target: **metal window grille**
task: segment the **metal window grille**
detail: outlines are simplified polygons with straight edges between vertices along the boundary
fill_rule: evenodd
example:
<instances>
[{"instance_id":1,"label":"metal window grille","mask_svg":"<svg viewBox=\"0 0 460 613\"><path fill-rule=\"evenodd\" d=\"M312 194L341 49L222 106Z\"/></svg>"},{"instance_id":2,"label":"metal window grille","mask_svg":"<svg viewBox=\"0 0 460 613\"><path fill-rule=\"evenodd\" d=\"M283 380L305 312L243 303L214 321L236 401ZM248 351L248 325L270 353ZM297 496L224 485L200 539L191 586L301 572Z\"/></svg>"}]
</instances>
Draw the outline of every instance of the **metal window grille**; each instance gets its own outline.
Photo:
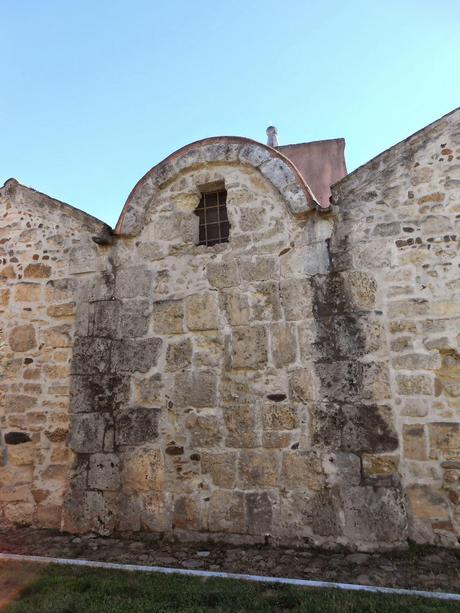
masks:
<instances>
[{"instance_id":1,"label":"metal window grille","mask_svg":"<svg viewBox=\"0 0 460 613\"><path fill-rule=\"evenodd\" d=\"M218 190L220 191L207 192L203 193L200 201L195 211L199 218L199 239L198 244L201 245L211 246L219 243L228 242L230 225L228 220L226 204L226 200L227 194L226 190Z\"/></svg>"}]
</instances>

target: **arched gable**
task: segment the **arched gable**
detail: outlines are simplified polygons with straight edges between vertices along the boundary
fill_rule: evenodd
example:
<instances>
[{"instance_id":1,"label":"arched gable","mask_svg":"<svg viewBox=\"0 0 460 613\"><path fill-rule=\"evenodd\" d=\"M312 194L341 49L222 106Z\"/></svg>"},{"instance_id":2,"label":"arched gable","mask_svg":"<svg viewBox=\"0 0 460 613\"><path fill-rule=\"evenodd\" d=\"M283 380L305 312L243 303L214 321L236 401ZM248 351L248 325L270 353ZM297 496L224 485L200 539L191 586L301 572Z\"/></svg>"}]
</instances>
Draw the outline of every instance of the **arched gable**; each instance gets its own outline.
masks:
<instances>
[{"instance_id":1,"label":"arched gable","mask_svg":"<svg viewBox=\"0 0 460 613\"><path fill-rule=\"evenodd\" d=\"M130 194L123 208L115 229L115 234L127 236L137 235L142 229L145 214L157 191L184 170L212 163L239 163L251 166L259 171L282 195L292 215L300 219L319 205L311 190L294 164L285 156L274 148L243 137L213 137L194 142L180 149L155 166L142 177Z\"/></svg>"}]
</instances>

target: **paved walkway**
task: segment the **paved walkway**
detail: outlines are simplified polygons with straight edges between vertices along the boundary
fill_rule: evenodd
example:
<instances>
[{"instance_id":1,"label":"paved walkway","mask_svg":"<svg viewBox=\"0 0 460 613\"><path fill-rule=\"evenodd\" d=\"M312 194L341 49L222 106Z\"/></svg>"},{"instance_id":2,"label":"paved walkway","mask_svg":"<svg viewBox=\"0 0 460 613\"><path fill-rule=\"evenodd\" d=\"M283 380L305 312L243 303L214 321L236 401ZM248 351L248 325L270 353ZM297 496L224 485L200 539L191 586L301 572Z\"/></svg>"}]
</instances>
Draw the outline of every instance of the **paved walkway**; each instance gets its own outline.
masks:
<instances>
[{"instance_id":1,"label":"paved walkway","mask_svg":"<svg viewBox=\"0 0 460 613\"><path fill-rule=\"evenodd\" d=\"M151 534L137 535L131 539L104 538L95 535L75 536L44 530L23 528L19 529L0 529L0 552L96 560L114 562L155 565L181 568L256 574L403 588L455 592L460 593L460 550L452 550L423 546L414 546L403 552L381 553L352 553L348 551L332 552L302 547L298 549L275 548L268 546L235 546L219 544L194 544L172 543L155 540Z\"/></svg>"}]
</instances>

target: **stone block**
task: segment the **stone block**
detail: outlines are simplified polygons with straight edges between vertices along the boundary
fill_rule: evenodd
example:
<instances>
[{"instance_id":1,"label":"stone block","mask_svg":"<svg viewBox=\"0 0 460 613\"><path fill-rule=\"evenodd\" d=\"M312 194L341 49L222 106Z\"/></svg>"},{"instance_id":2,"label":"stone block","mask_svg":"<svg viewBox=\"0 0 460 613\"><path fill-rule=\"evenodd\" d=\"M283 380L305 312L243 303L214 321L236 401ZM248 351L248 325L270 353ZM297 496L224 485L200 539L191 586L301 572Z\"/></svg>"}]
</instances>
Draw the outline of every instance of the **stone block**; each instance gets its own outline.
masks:
<instances>
[{"instance_id":1,"label":"stone block","mask_svg":"<svg viewBox=\"0 0 460 613\"><path fill-rule=\"evenodd\" d=\"M17 302L36 302L40 301L41 293L41 285L37 283L18 283L15 287L15 292L14 297Z\"/></svg>"},{"instance_id":2,"label":"stone block","mask_svg":"<svg viewBox=\"0 0 460 613\"><path fill-rule=\"evenodd\" d=\"M276 502L273 494L266 492L251 492L246 495L246 503L247 525L249 534L256 535L272 534L272 524L274 512L273 512L276 507Z\"/></svg>"},{"instance_id":3,"label":"stone block","mask_svg":"<svg viewBox=\"0 0 460 613\"><path fill-rule=\"evenodd\" d=\"M239 286L240 282L237 265L235 261L233 260L226 262L209 262L206 268L206 272L208 280L211 286L217 288L227 288L237 286Z\"/></svg>"},{"instance_id":4,"label":"stone block","mask_svg":"<svg viewBox=\"0 0 460 613\"><path fill-rule=\"evenodd\" d=\"M190 367L192 358L192 344L190 338L186 338L178 341L169 343L167 348L166 357L166 371L175 371L185 369Z\"/></svg>"},{"instance_id":5,"label":"stone block","mask_svg":"<svg viewBox=\"0 0 460 613\"><path fill-rule=\"evenodd\" d=\"M185 299L186 323L189 330L213 330L219 328L219 311L217 301L217 296L215 292L209 293L191 295Z\"/></svg>"},{"instance_id":6,"label":"stone block","mask_svg":"<svg viewBox=\"0 0 460 613\"><path fill-rule=\"evenodd\" d=\"M116 338L118 335L118 330L120 314L120 302L113 300L103 300L90 304L89 315L89 328L88 330L89 336L105 337L110 338Z\"/></svg>"},{"instance_id":7,"label":"stone block","mask_svg":"<svg viewBox=\"0 0 460 613\"><path fill-rule=\"evenodd\" d=\"M115 414L115 442L117 446L132 445L137 445L153 441L158 438L158 424L161 412L159 408L136 407L119 409Z\"/></svg>"},{"instance_id":8,"label":"stone block","mask_svg":"<svg viewBox=\"0 0 460 613\"><path fill-rule=\"evenodd\" d=\"M251 315L251 319L255 321L279 321L282 317L282 312L279 289L278 283L267 281L251 284L248 296L250 304Z\"/></svg>"},{"instance_id":9,"label":"stone block","mask_svg":"<svg viewBox=\"0 0 460 613\"><path fill-rule=\"evenodd\" d=\"M153 303L153 328L155 333L164 335L179 334L184 332L183 326L184 312L182 300L167 300Z\"/></svg>"},{"instance_id":10,"label":"stone block","mask_svg":"<svg viewBox=\"0 0 460 613\"><path fill-rule=\"evenodd\" d=\"M264 405L262 408L262 421L264 429L269 430L291 430L296 428L299 426L299 422L296 409L284 404L275 404L271 405Z\"/></svg>"},{"instance_id":11,"label":"stone block","mask_svg":"<svg viewBox=\"0 0 460 613\"><path fill-rule=\"evenodd\" d=\"M352 308L360 310L369 310L374 308L375 304L377 288L377 284L374 278L367 273L360 271L353 270L342 273Z\"/></svg>"},{"instance_id":12,"label":"stone block","mask_svg":"<svg viewBox=\"0 0 460 613\"><path fill-rule=\"evenodd\" d=\"M32 524L35 507L34 503L24 502L15 502L4 505L4 516L7 521L17 526L28 526Z\"/></svg>"},{"instance_id":13,"label":"stone block","mask_svg":"<svg viewBox=\"0 0 460 613\"><path fill-rule=\"evenodd\" d=\"M128 401L130 389L128 376L118 374L98 375L93 373L93 376L85 375L73 375L71 379L70 400L70 409L71 413L83 413L96 411L111 413L119 408Z\"/></svg>"},{"instance_id":14,"label":"stone block","mask_svg":"<svg viewBox=\"0 0 460 613\"><path fill-rule=\"evenodd\" d=\"M216 376L213 372L207 371L186 371L175 374L174 402L176 406L183 407L213 407L216 403L216 391L217 381Z\"/></svg>"},{"instance_id":15,"label":"stone block","mask_svg":"<svg viewBox=\"0 0 460 613\"><path fill-rule=\"evenodd\" d=\"M134 396L137 404L140 406L160 406L162 402L163 382L162 376L159 372L145 378L133 379Z\"/></svg>"},{"instance_id":16,"label":"stone block","mask_svg":"<svg viewBox=\"0 0 460 613\"><path fill-rule=\"evenodd\" d=\"M207 528L207 516L204 514L202 506L198 501L189 496L179 496L174 502L172 522L172 529L189 530L193 531L202 530Z\"/></svg>"},{"instance_id":17,"label":"stone block","mask_svg":"<svg viewBox=\"0 0 460 613\"><path fill-rule=\"evenodd\" d=\"M18 466L29 465L33 464L35 459L35 444L32 442L25 443L16 445L8 445L8 463L14 466Z\"/></svg>"},{"instance_id":18,"label":"stone block","mask_svg":"<svg viewBox=\"0 0 460 613\"><path fill-rule=\"evenodd\" d=\"M187 416L185 427L190 432L191 444L195 447L217 447L222 439L222 434L220 426L221 421L219 417L214 415L205 415L192 413Z\"/></svg>"},{"instance_id":19,"label":"stone block","mask_svg":"<svg viewBox=\"0 0 460 613\"><path fill-rule=\"evenodd\" d=\"M60 325L51 327L45 330L43 335L45 342L48 347L59 348L67 348L72 346L72 332L70 324L62 324Z\"/></svg>"},{"instance_id":20,"label":"stone block","mask_svg":"<svg viewBox=\"0 0 460 613\"><path fill-rule=\"evenodd\" d=\"M103 373L107 372L109 368L110 354L112 343L109 339L90 337L77 337L74 341L71 368L72 374L89 375L94 375L97 373Z\"/></svg>"},{"instance_id":21,"label":"stone block","mask_svg":"<svg viewBox=\"0 0 460 613\"><path fill-rule=\"evenodd\" d=\"M307 368L290 371L288 375L289 380L290 398L296 401L305 402L316 399L317 394L316 388L317 387L313 365L311 368Z\"/></svg>"},{"instance_id":22,"label":"stone block","mask_svg":"<svg viewBox=\"0 0 460 613\"><path fill-rule=\"evenodd\" d=\"M250 316L249 305L247 295L242 294L240 290L228 290L220 292L221 307L223 310L228 322L232 326L243 326L249 324Z\"/></svg>"},{"instance_id":23,"label":"stone block","mask_svg":"<svg viewBox=\"0 0 460 613\"><path fill-rule=\"evenodd\" d=\"M73 299L78 286L78 280L71 278L65 278L61 279L50 280L46 283L45 290L46 301L49 303L69 301Z\"/></svg>"},{"instance_id":24,"label":"stone block","mask_svg":"<svg viewBox=\"0 0 460 613\"><path fill-rule=\"evenodd\" d=\"M97 453L90 456L88 476L88 487L92 489L114 491L118 490L120 486L119 459L117 455L112 453L105 454Z\"/></svg>"},{"instance_id":25,"label":"stone block","mask_svg":"<svg viewBox=\"0 0 460 613\"><path fill-rule=\"evenodd\" d=\"M211 494L209 506L209 530L212 532L233 533L242 534L246 532L246 527L245 504L244 495L240 492L234 492L222 490L218 490Z\"/></svg>"},{"instance_id":26,"label":"stone block","mask_svg":"<svg viewBox=\"0 0 460 613\"><path fill-rule=\"evenodd\" d=\"M47 309L47 315L53 318L69 318L74 316L76 312L76 303L72 301L62 304L50 305Z\"/></svg>"},{"instance_id":27,"label":"stone block","mask_svg":"<svg viewBox=\"0 0 460 613\"><path fill-rule=\"evenodd\" d=\"M394 455L363 454L362 456L363 472L364 476L370 478L375 478L386 477L398 474L399 461L399 457Z\"/></svg>"},{"instance_id":28,"label":"stone block","mask_svg":"<svg viewBox=\"0 0 460 613\"><path fill-rule=\"evenodd\" d=\"M118 522L118 494L113 492L91 491L86 491L83 497L83 506L79 509L83 522L83 528L79 531L86 532L92 531L104 536L108 536L112 534Z\"/></svg>"},{"instance_id":29,"label":"stone block","mask_svg":"<svg viewBox=\"0 0 460 613\"><path fill-rule=\"evenodd\" d=\"M290 490L299 489L305 489L308 491L317 491L324 487L325 478L322 467L321 458L315 453L296 450L285 451L282 456L281 483Z\"/></svg>"},{"instance_id":30,"label":"stone block","mask_svg":"<svg viewBox=\"0 0 460 613\"><path fill-rule=\"evenodd\" d=\"M213 484L218 487L230 489L234 487L236 478L236 473L237 457L235 452L226 451L224 452L205 452L201 454L201 469L204 474L209 473L211 477Z\"/></svg>"},{"instance_id":31,"label":"stone block","mask_svg":"<svg viewBox=\"0 0 460 613\"><path fill-rule=\"evenodd\" d=\"M267 336L265 326L245 326L234 328L231 341L231 360L233 368L240 368L257 369L265 364L267 360Z\"/></svg>"},{"instance_id":32,"label":"stone block","mask_svg":"<svg viewBox=\"0 0 460 613\"><path fill-rule=\"evenodd\" d=\"M35 330L34 326L30 324L26 324L13 327L8 337L9 344L12 350L18 352L25 352L35 348L37 345Z\"/></svg>"},{"instance_id":33,"label":"stone block","mask_svg":"<svg viewBox=\"0 0 460 613\"><path fill-rule=\"evenodd\" d=\"M115 284L115 294L117 298L126 298L149 297L153 294L154 271L139 267L132 267L130 268L125 268L117 272Z\"/></svg>"},{"instance_id":34,"label":"stone block","mask_svg":"<svg viewBox=\"0 0 460 613\"><path fill-rule=\"evenodd\" d=\"M314 444L327 449L356 453L364 452L373 453L379 453L393 451L398 448L398 437L394 428L391 408L383 405L343 404L331 403L316 404L313 414L313 428L312 435Z\"/></svg>"},{"instance_id":35,"label":"stone block","mask_svg":"<svg viewBox=\"0 0 460 613\"><path fill-rule=\"evenodd\" d=\"M159 491L163 489L165 483L164 460L160 450L147 447L141 447L122 454L121 459L121 480L124 491L130 492Z\"/></svg>"},{"instance_id":36,"label":"stone block","mask_svg":"<svg viewBox=\"0 0 460 613\"><path fill-rule=\"evenodd\" d=\"M36 508L34 518L34 524L40 528L56 530L60 530L61 526L62 509L62 505L38 505Z\"/></svg>"},{"instance_id":37,"label":"stone block","mask_svg":"<svg viewBox=\"0 0 460 613\"><path fill-rule=\"evenodd\" d=\"M40 279L49 278L51 274L52 270L51 266L41 263L31 263L26 266L24 270L24 278L29 278Z\"/></svg>"},{"instance_id":38,"label":"stone block","mask_svg":"<svg viewBox=\"0 0 460 613\"><path fill-rule=\"evenodd\" d=\"M262 449L258 450L243 449L240 454L239 465L239 475L242 489L251 489L259 487L274 487L278 485L279 455L276 451Z\"/></svg>"},{"instance_id":39,"label":"stone block","mask_svg":"<svg viewBox=\"0 0 460 613\"><path fill-rule=\"evenodd\" d=\"M310 281L307 279L288 279L280 281L280 292L282 305L286 320L292 321L303 320L312 316L312 300L313 296Z\"/></svg>"},{"instance_id":40,"label":"stone block","mask_svg":"<svg viewBox=\"0 0 460 613\"><path fill-rule=\"evenodd\" d=\"M4 307L8 306L9 301L11 292L9 288L2 288L4 289L0 289L0 306Z\"/></svg>"},{"instance_id":41,"label":"stone block","mask_svg":"<svg viewBox=\"0 0 460 613\"><path fill-rule=\"evenodd\" d=\"M21 413L30 409L34 408L38 403L38 399L34 396L23 394L16 394L5 394L4 398L4 402L5 412L10 414L15 413Z\"/></svg>"},{"instance_id":42,"label":"stone block","mask_svg":"<svg viewBox=\"0 0 460 613\"><path fill-rule=\"evenodd\" d=\"M256 256L249 258L239 258L238 262L241 278L245 281L250 282L267 280L272 281L276 279L279 275L278 258L271 256Z\"/></svg>"},{"instance_id":43,"label":"stone block","mask_svg":"<svg viewBox=\"0 0 460 613\"><path fill-rule=\"evenodd\" d=\"M295 324L275 323L270 325L269 330L271 338L271 353L273 365L278 368L290 365L296 361L297 355L297 342Z\"/></svg>"},{"instance_id":44,"label":"stone block","mask_svg":"<svg viewBox=\"0 0 460 613\"><path fill-rule=\"evenodd\" d=\"M160 351L163 342L162 339L154 337L145 339L126 339L113 341L111 356L111 367L114 372L137 372L146 373L157 364Z\"/></svg>"},{"instance_id":45,"label":"stone block","mask_svg":"<svg viewBox=\"0 0 460 613\"><path fill-rule=\"evenodd\" d=\"M71 420L69 443L70 448L75 452L84 454L102 452L104 448L104 439L108 423L108 417L100 413L84 413L72 415Z\"/></svg>"},{"instance_id":46,"label":"stone block","mask_svg":"<svg viewBox=\"0 0 460 613\"><path fill-rule=\"evenodd\" d=\"M406 423L403 427L403 442L404 456L406 459L417 460L428 460L427 449L427 445L425 432L425 428L423 424L412 424L408 425Z\"/></svg>"},{"instance_id":47,"label":"stone block","mask_svg":"<svg viewBox=\"0 0 460 613\"><path fill-rule=\"evenodd\" d=\"M445 521L449 520L449 512L448 503L446 497L446 493L434 485L412 485L406 488L406 494L409 506L409 516L413 518L422 519L433 521Z\"/></svg>"},{"instance_id":48,"label":"stone block","mask_svg":"<svg viewBox=\"0 0 460 613\"><path fill-rule=\"evenodd\" d=\"M251 448L257 445L258 436L256 430L255 408L250 405L236 405L224 409L224 420L228 433L226 440L227 447L242 447Z\"/></svg>"},{"instance_id":49,"label":"stone block","mask_svg":"<svg viewBox=\"0 0 460 613\"><path fill-rule=\"evenodd\" d=\"M142 528L154 532L167 532L171 530L172 526L172 506L169 494L162 492L150 492L142 494L141 498L143 505L141 513L141 522Z\"/></svg>"},{"instance_id":50,"label":"stone block","mask_svg":"<svg viewBox=\"0 0 460 613\"><path fill-rule=\"evenodd\" d=\"M439 368L441 364L439 353L430 353L426 354L422 353L412 353L396 356L392 361L393 367L397 369L410 370L433 370Z\"/></svg>"},{"instance_id":51,"label":"stone block","mask_svg":"<svg viewBox=\"0 0 460 613\"><path fill-rule=\"evenodd\" d=\"M430 445L430 457L433 458L447 457L451 454L458 454L460 447L460 424L456 422L435 422L428 424L428 428Z\"/></svg>"},{"instance_id":52,"label":"stone block","mask_svg":"<svg viewBox=\"0 0 460 613\"><path fill-rule=\"evenodd\" d=\"M122 337L129 337L133 338L145 336L148 332L151 308L149 300L143 299L137 300L127 300L123 302L120 314L120 333Z\"/></svg>"},{"instance_id":53,"label":"stone block","mask_svg":"<svg viewBox=\"0 0 460 613\"><path fill-rule=\"evenodd\" d=\"M398 393L402 395L426 395L430 396L433 395L433 379L430 375L419 374L415 375L397 375L396 380Z\"/></svg>"}]
</instances>

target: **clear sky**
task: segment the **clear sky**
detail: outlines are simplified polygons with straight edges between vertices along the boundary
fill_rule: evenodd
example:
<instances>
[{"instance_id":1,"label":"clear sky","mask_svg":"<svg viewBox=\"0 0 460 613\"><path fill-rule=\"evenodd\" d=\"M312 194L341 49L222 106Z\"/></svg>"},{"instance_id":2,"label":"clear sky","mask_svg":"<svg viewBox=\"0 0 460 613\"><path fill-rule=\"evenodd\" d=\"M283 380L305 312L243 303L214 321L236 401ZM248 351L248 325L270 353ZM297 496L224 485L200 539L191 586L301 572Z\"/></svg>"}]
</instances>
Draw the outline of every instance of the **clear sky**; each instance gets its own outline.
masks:
<instances>
[{"instance_id":1,"label":"clear sky","mask_svg":"<svg viewBox=\"0 0 460 613\"><path fill-rule=\"evenodd\" d=\"M280 144L345 137L348 170L353 170L383 150L460 105L460 0L285 0L168 0L0 0L1 17L0 54L1 73L0 110L1 125L0 185L10 177L86 211L113 225L131 188L146 171L176 149L192 141L213 135L239 135L265 141L265 128L272 123L278 127Z\"/></svg>"}]
</instances>

